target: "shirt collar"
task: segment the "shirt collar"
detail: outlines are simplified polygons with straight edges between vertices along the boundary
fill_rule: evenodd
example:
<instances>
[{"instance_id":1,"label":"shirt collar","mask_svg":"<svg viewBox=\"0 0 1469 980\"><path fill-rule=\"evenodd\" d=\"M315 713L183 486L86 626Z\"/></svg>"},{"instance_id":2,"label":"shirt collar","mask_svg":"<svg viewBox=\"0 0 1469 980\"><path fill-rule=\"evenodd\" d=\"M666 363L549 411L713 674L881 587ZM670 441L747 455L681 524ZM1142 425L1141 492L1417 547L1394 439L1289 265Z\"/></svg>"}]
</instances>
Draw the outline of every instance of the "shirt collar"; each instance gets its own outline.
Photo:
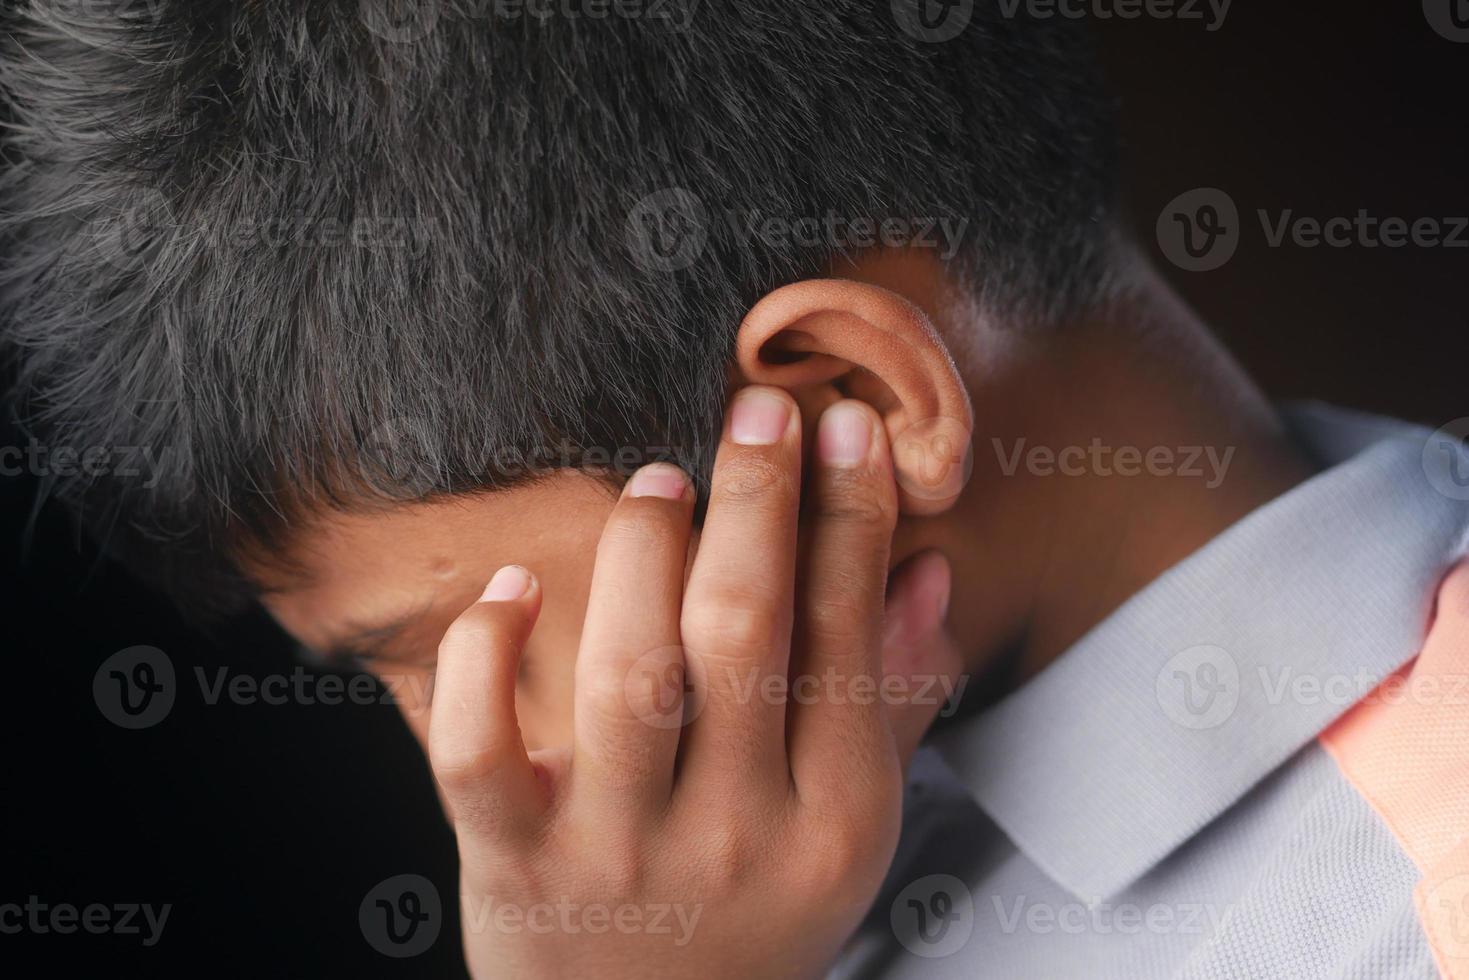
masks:
<instances>
[{"instance_id":1,"label":"shirt collar","mask_svg":"<svg viewBox=\"0 0 1469 980\"><path fill-rule=\"evenodd\" d=\"M1469 545L1469 489L1445 481L1452 460L1425 429L1319 406L1301 406L1284 413L1296 437L1328 470L1257 510L1141 591L1029 682L989 711L936 737L935 748L978 803L1035 864L1081 900L1100 903L1126 888L1210 822L1418 651L1438 581Z\"/></svg>"}]
</instances>

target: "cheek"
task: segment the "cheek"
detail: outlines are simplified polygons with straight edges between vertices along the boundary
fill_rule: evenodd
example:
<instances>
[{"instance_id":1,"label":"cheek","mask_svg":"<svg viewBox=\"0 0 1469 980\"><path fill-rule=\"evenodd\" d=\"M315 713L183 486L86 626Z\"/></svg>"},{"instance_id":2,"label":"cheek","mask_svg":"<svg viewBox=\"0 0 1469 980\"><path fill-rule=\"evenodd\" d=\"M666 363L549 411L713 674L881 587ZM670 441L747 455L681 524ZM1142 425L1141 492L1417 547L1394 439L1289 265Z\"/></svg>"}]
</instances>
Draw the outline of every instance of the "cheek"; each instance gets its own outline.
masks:
<instances>
[{"instance_id":1,"label":"cheek","mask_svg":"<svg viewBox=\"0 0 1469 980\"><path fill-rule=\"evenodd\" d=\"M516 693L517 720L527 747L530 751L571 744L576 647L574 639L563 642L533 642L524 655Z\"/></svg>"},{"instance_id":2,"label":"cheek","mask_svg":"<svg viewBox=\"0 0 1469 980\"><path fill-rule=\"evenodd\" d=\"M577 559L544 569L532 566L532 571L541 579L544 595L542 611L522 659L521 675L517 688L517 715L528 749L570 746L572 740L576 660L594 572L595 546L594 541ZM692 558L697 548L698 534L695 530L686 575L692 568Z\"/></svg>"},{"instance_id":3,"label":"cheek","mask_svg":"<svg viewBox=\"0 0 1469 980\"><path fill-rule=\"evenodd\" d=\"M571 745L576 661L589 596L594 557L590 554L546 567L531 566L541 583L543 594L542 610L522 656L520 675L517 685L517 714L522 734L530 750Z\"/></svg>"}]
</instances>

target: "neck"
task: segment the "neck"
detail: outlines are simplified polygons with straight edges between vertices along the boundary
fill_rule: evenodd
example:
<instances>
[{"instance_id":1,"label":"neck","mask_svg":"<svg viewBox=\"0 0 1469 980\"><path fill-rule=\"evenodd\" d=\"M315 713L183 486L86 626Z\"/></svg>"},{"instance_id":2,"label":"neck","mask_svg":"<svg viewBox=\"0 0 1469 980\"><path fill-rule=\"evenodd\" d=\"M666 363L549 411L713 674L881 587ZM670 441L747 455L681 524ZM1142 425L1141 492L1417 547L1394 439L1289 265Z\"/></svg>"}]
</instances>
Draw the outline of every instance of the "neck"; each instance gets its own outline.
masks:
<instances>
[{"instance_id":1,"label":"neck","mask_svg":"<svg viewBox=\"0 0 1469 980\"><path fill-rule=\"evenodd\" d=\"M1253 510L1310 477L1310 464L1288 441L1264 397L1190 312L1156 277L1148 275L1130 301L1094 321L1038 333L979 322L959 335L975 338L974 351L956 353L966 372L976 416L973 474L957 507L939 518L904 522L898 556L931 547L946 553L954 571L949 627L974 674L984 674L1002 654L1011 654L1009 681L1019 681L1039 671L1140 589Z\"/></svg>"}]
</instances>

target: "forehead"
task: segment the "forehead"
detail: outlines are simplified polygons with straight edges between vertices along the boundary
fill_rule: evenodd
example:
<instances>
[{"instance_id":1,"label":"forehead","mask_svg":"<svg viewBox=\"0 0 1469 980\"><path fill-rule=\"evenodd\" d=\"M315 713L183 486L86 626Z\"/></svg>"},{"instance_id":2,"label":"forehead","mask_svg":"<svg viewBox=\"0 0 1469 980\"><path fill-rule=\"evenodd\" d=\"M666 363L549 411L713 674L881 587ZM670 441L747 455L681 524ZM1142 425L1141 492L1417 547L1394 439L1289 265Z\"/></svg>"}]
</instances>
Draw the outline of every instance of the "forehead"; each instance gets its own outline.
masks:
<instances>
[{"instance_id":1,"label":"forehead","mask_svg":"<svg viewBox=\"0 0 1469 980\"><path fill-rule=\"evenodd\" d=\"M370 625L415 615L445 605L461 610L472 601L492 573L504 564L519 563L532 568L548 585L557 577L558 566L591 559L602 525L616 498L606 483L574 470L564 470L533 484L487 493L468 494L421 503L403 503L317 515L288 536L280 563L289 573L260 567L256 576L264 590L263 603L289 631L308 644L316 644L354 625Z\"/></svg>"}]
</instances>

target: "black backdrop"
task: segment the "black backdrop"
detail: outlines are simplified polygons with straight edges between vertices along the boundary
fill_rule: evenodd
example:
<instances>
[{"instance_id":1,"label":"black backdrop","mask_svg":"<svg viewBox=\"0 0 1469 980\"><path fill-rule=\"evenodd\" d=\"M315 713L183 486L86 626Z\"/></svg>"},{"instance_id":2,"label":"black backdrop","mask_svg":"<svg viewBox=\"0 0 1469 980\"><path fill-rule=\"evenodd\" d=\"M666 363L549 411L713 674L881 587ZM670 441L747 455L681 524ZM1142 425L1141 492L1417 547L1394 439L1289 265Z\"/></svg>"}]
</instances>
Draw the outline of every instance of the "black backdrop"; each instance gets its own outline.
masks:
<instances>
[{"instance_id":1,"label":"black backdrop","mask_svg":"<svg viewBox=\"0 0 1469 980\"><path fill-rule=\"evenodd\" d=\"M48 975L87 963L125 975L358 976L454 976L460 971L453 917L430 951L407 961L387 958L370 947L358 925L358 905L373 885L398 873L424 874L453 902L454 851L414 745L386 705L208 705L194 678L195 668L255 677L290 674L297 666L283 638L259 616L207 637L187 628L159 601L98 560L58 513L43 508L27 537L36 486L26 478L0 478L0 528L8 596L3 702L4 815L0 902L173 906L159 942L146 949L138 935L0 935L0 967L32 952ZM1407 217L1469 215L1464 169L1464 89L1469 49L1432 32L1418 4L1309 5L1237 1L1218 32L1184 20L1106 21L1097 25L1123 106L1131 203L1145 241L1164 204L1193 187L1225 189L1248 217L1258 207L1326 217L1358 211ZM1469 308L1464 299L1469 249L1271 249L1255 233L1224 269L1187 274L1158 259L1274 395L1317 397L1439 425L1469 413ZM166 650L180 677L178 699L165 721L130 732L105 720L93 699L92 678L107 656L140 643Z\"/></svg>"}]
</instances>

